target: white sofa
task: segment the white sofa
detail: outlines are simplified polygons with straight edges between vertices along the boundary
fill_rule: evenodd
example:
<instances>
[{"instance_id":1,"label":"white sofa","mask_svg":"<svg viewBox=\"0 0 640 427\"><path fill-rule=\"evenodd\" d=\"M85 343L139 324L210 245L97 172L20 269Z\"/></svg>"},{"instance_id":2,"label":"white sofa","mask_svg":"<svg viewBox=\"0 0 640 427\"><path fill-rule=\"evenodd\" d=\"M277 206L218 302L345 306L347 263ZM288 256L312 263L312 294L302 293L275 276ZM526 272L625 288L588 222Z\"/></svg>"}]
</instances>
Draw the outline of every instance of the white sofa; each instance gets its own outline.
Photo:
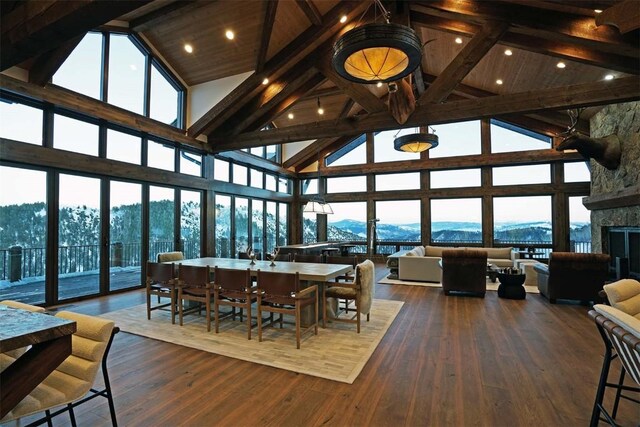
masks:
<instances>
[{"instance_id":1,"label":"white sofa","mask_svg":"<svg viewBox=\"0 0 640 427\"><path fill-rule=\"evenodd\" d=\"M398 258L398 275L400 280L415 281L441 282L442 274L442 270L438 262L441 260L443 250L452 249L473 249L486 251L488 256L487 262L493 264L499 268L513 267L515 259L519 258L519 254L511 247L501 248L479 248L475 247L471 248L460 247L456 248L451 247L429 246L417 246Z\"/></svg>"}]
</instances>

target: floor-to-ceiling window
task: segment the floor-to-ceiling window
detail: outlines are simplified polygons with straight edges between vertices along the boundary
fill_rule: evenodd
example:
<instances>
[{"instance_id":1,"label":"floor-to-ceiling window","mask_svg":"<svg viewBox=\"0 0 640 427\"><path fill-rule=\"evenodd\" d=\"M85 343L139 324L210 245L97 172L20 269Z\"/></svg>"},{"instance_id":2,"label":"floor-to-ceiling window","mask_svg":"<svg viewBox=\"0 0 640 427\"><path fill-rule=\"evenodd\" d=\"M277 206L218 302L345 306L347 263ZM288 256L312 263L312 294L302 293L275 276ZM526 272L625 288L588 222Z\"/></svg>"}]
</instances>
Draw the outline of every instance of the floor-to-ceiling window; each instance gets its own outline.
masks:
<instances>
[{"instance_id":1,"label":"floor-to-ceiling window","mask_svg":"<svg viewBox=\"0 0 640 427\"><path fill-rule=\"evenodd\" d=\"M101 195L101 186L100 179L66 174L59 174L59 184L58 199L59 203L58 220L58 299L63 300L76 297L96 294L100 293L100 250L102 237L101 232L101 213L100 209Z\"/></svg>"},{"instance_id":2,"label":"floor-to-ceiling window","mask_svg":"<svg viewBox=\"0 0 640 427\"><path fill-rule=\"evenodd\" d=\"M251 232L252 238L251 245L254 251L255 252L260 254L264 253L264 241L263 237L264 225L264 217L263 200L253 199L251 205Z\"/></svg>"},{"instance_id":3,"label":"floor-to-ceiling window","mask_svg":"<svg viewBox=\"0 0 640 427\"><path fill-rule=\"evenodd\" d=\"M249 241L249 229L248 222L249 220L248 199L245 198L235 197L234 222L235 227L234 230L234 239L235 245L232 257L237 257L237 252L244 252L250 246Z\"/></svg>"},{"instance_id":4,"label":"floor-to-ceiling window","mask_svg":"<svg viewBox=\"0 0 640 427\"><path fill-rule=\"evenodd\" d=\"M109 284L110 290L117 290L139 285L141 268L144 257L142 255L142 184L117 181L110 181L110 237L109 254L110 258L109 267Z\"/></svg>"},{"instance_id":5,"label":"floor-to-ceiling window","mask_svg":"<svg viewBox=\"0 0 640 427\"><path fill-rule=\"evenodd\" d=\"M47 253L47 191L46 172L5 166L0 166L0 182L12 184L2 186L0 193L0 300L15 300L31 304L40 304L45 302L45 280Z\"/></svg>"},{"instance_id":6,"label":"floor-to-ceiling window","mask_svg":"<svg viewBox=\"0 0 640 427\"><path fill-rule=\"evenodd\" d=\"M181 227L181 248L186 259L191 259L200 257L201 247L201 192L196 191L180 190L181 200L180 219Z\"/></svg>"},{"instance_id":7,"label":"floor-to-ceiling window","mask_svg":"<svg viewBox=\"0 0 640 427\"><path fill-rule=\"evenodd\" d=\"M388 254L396 251L396 245L406 242L421 242L421 204L420 200L394 200L390 201L375 201L375 233L371 233L371 228L367 231L370 236L368 245L372 246L371 239L373 236L377 243L376 252Z\"/></svg>"},{"instance_id":8,"label":"floor-to-ceiling window","mask_svg":"<svg viewBox=\"0 0 640 427\"><path fill-rule=\"evenodd\" d=\"M158 253L175 251L174 227L175 215L174 216L175 198L175 190L171 188L154 186L150 186L149 191L149 250L148 259L155 262Z\"/></svg>"}]
</instances>

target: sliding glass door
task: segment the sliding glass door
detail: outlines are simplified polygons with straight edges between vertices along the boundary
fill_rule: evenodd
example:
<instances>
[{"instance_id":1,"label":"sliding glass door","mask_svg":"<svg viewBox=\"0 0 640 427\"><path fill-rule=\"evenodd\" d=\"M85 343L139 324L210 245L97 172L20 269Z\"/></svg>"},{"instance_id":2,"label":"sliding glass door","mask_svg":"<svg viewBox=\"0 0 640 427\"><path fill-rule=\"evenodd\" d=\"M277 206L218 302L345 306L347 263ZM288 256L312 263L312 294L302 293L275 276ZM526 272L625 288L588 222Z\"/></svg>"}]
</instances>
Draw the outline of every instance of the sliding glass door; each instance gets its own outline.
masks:
<instances>
[{"instance_id":1,"label":"sliding glass door","mask_svg":"<svg viewBox=\"0 0 640 427\"><path fill-rule=\"evenodd\" d=\"M118 290L137 286L141 284L142 242L142 185L117 181L110 181L110 237L109 254L110 258L109 267L109 290Z\"/></svg>"}]
</instances>

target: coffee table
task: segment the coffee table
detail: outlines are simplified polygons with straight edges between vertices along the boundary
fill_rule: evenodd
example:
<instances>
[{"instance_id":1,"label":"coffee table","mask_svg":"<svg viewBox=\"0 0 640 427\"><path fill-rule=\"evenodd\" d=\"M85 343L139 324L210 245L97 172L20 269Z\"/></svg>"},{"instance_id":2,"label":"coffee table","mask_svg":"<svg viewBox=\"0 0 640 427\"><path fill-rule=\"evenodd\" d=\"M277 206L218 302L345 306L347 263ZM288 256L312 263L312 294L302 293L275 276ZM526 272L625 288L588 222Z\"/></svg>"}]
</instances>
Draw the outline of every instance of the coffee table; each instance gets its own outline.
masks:
<instances>
[{"instance_id":1,"label":"coffee table","mask_svg":"<svg viewBox=\"0 0 640 427\"><path fill-rule=\"evenodd\" d=\"M497 275L499 271L499 268L493 264L487 264L487 275L492 282L495 283L497 278Z\"/></svg>"}]
</instances>

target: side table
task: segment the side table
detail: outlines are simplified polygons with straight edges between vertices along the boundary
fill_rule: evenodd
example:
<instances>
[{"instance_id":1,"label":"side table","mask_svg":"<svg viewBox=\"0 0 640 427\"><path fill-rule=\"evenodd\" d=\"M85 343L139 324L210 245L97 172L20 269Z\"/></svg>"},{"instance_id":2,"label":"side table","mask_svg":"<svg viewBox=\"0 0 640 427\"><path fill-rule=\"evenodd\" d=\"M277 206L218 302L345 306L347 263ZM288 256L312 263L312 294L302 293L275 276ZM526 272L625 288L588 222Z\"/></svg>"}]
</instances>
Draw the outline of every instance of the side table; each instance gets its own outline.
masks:
<instances>
[{"instance_id":1,"label":"side table","mask_svg":"<svg viewBox=\"0 0 640 427\"><path fill-rule=\"evenodd\" d=\"M393 279L397 280L399 277L399 257L403 255L409 251L407 250L402 250L392 254L387 257L387 268L389 268L389 272L388 279Z\"/></svg>"},{"instance_id":2,"label":"side table","mask_svg":"<svg viewBox=\"0 0 640 427\"><path fill-rule=\"evenodd\" d=\"M497 275L500 282L498 289L498 295L500 298L513 299L526 299L526 292L524 286L523 286L526 276L525 274L508 274L499 272Z\"/></svg>"}]
</instances>

